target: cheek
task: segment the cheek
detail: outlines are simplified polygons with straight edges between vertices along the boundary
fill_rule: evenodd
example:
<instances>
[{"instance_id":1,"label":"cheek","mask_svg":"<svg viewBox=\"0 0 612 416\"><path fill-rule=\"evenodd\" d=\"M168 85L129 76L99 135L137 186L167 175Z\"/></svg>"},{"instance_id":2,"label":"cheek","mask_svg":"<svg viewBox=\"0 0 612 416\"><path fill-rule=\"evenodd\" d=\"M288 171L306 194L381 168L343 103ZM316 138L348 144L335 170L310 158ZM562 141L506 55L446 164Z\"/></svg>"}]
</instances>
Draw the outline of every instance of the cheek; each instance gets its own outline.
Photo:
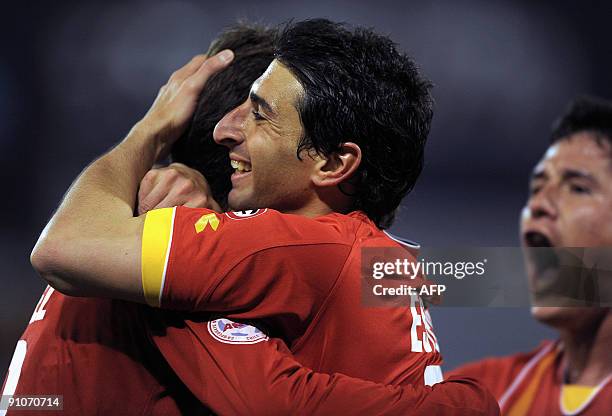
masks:
<instances>
[{"instance_id":1,"label":"cheek","mask_svg":"<svg viewBox=\"0 0 612 416\"><path fill-rule=\"evenodd\" d=\"M566 245L571 245L583 247L596 246L612 242L612 237L611 233L612 227L611 223L612 219L612 215L609 210L599 206L586 205L581 205L567 211L566 222L567 238Z\"/></svg>"},{"instance_id":2,"label":"cheek","mask_svg":"<svg viewBox=\"0 0 612 416\"><path fill-rule=\"evenodd\" d=\"M254 169L255 173L254 178L257 187L258 186L267 193L273 193L280 190L296 179L295 162L294 164L295 154L289 154L286 150L279 148L273 149L269 147L266 151L258 152L254 155L252 152L252 159L254 162Z\"/></svg>"},{"instance_id":3,"label":"cheek","mask_svg":"<svg viewBox=\"0 0 612 416\"><path fill-rule=\"evenodd\" d=\"M284 162L280 168L273 172L275 176L275 181L281 189L287 192L296 192L305 190L307 187L307 183L309 179L309 172L306 167L304 162L297 160L294 154L285 158Z\"/></svg>"}]
</instances>

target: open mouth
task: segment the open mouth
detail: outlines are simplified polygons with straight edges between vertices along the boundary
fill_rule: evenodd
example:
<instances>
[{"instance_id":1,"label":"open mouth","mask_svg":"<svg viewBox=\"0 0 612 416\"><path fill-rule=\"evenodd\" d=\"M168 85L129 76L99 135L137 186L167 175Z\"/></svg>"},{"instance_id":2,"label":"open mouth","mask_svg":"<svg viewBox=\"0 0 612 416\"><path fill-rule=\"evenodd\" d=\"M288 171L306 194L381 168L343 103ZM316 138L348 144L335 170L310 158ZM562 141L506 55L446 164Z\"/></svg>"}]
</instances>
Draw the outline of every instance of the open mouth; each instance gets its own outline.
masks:
<instances>
[{"instance_id":1,"label":"open mouth","mask_svg":"<svg viewBox=\"0 0 612 416\"><path fill-rule=\"evenodd\" d=\"M528 247L553 247L552 243L548 237L542 233L535 231L530 231L524 234L524 238L525 242Z\"/></svg>"},{"instance_id":2,"label":"open mouth","mask_svg":"<svg viewBox=\"0 0 612 416\"><path fill-rule=\"evenodd\" d=\"M526 253L527 256L535 268L535 274L541 276L544 271L558 268L560 263L559 254L555 249L555 247L548 236L538 231L528 231L523 236L525 245L527 246Z\"/></svg>"}]
</instances>

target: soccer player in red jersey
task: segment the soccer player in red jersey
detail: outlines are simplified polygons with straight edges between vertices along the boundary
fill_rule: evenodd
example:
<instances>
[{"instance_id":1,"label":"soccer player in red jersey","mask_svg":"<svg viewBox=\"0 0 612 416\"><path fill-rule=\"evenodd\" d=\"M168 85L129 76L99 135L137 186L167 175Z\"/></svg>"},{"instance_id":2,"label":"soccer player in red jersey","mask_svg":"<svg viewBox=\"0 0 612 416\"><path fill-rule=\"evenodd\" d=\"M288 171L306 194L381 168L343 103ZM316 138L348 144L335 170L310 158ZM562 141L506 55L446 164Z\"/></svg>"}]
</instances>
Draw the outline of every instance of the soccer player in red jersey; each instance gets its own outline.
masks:
<instances>
[{"instance_id":1,"label":"soccer player in red jersey","mask_svg":"<svg viewBox=\"0 0 612 416\"><path fill-rule=\"evenodd\" d=\"M54 394L63 396L63 415L116 414L159 415L197 414L208 413L206 407L193 396L172 370L150 338L147 323L153 311L144 305L117 300L66 296L48 287L43 294L27 327L19 341L2 390L3 394L28 395ZM236 68L226 72L225 77L235 75L231 88L214 88L215 97L202 97L202 102L215 103L215 108L201 114L194 124L206 122L213 126L216 121L207 121L210 117L220 120L223 112L233 108L248 91L252 83L265 69L272 59L272 46L275 30L246 25L238 25L225 31L210 45L212 51L225 45L237 49ZM182 192L165 195L169 198L159 206L181 205L198 206L203 193ZM222 173L221 163L212 157L207 159L202 167L215 173ZM192 146L195 141L184 138L177 147L177 160L181 155L181 149ZM210 154L216 150L209 144L197 143L198 147ZM217 197L220 186L213 180L211 184ZM200 187L205 186L204 179L195 178ZM138 208L146 211L147 198ZM16 414L27 415L27 411L17 409ZM184 189L186 183L181 181L176 188ZM213 84L217 85L224 79L218 79ZM195 124L191 130L198 130Z\"/></svg>"},{"instance_id":2,"label":"soccer player in red jersey","mask_svg":"<svg viewBox=\"0 0 612 416\"><path fill-rule=\"evenodd\" d=\"M186 126L208 77L228 64L233 55L227 51L209 59L198 57L173 75L161 91L150 111L121 144L87 168L75 183L41 237L32 255L33 265L56 287L69 294L108 296L175 308L220 313L232 319L258 319L282 335L301 362L325 372L341 371L383 382L429 384L440 381L437 343L419 298L412 299L412 305L387 310L368 310L360 305L358 249L370 246L400 246L374 225L387 226L400 200L413 185L422 167L422 151L431 116L427 83L420 79L410 60L397 53L389 41L364 30L350 32L334 24L320 20L293 24L281 38L278 57L254 86L250 98L220 121L215 138L229 147L235 170L229 204L243 211L219 215L212 211L183 208L151 211L145 218L132 218L138 182L155 161L162 157ZM209 316L207 326L186 327L203 346L207 336L216 336L219 344L256 340L266 346L265 336L247 325ZM470 402L442 400L437 404L450 412L470 408ZM330 92L329 86L355 88L354 81L363 96ZM372 71L389 76L376 85L366 82ZM317 110L337 118L317 119ZM365 71L366 78L357 76L352 69ZM306 401L311 405L323 399L325 395ZM156 342L175 371L179 364L172 362ZM353 108L343 100L358 98ZM313 83L315 74L330 76ZM244 332L225 333L229 326ZM188 284L184 273L191 273L197 267ZM332 62L343 51L352 52ZM191 363L202 364L195 356ZM481 403L488 400L483 392Z\"/></svg>"},{"instance_id":3,"label":"soccer player in red jersey","mask_svg":"<svg viewBox=\"0 0 612 416\"><path fill-rule=\"evenodd\" d=\"M149 334L156 341L182 378L188 381L199 400L221 414L261 414L272 408L281 413L304 412L322 414L334 413L339 407L350 406L343 412L357 414L400 414L438 411L448 404L450 397L486 402L487 398L473 382L466 380L438 384L435 389L418 385L401 387L384 386L339 375L317 374L295 361L282 341L265 336L255 328L223 319L214 321L229 336L241 332L256 332L260 336L237 346L204 337L198 338L204 345L183 355L176 353L186 346L194 346L190 331L175 328L176 315L156 311L143 305L105 299L68 297L49 287L44 293L22 338L18 343L3 389L4 394L61 394L64 400L61 414L68 415L120 413L125 414L196 414L209 413L172 372L155 345L149 341ZM173 159L191 164L213 174L209 189L200 173L177 164L152 171L140 188L139 213L158 206L183 204L189 206L206 205L207 190L222 202L226 202L229 163L227 153L221 147L212 145L212 129L224 110L205 108L198 112L187 135L173 149ZM275 31L242 25L226 31L211 47L212 51L231 45L239 53L233 68L220 74L200 98L200 106L209 103L230 110L248 90L250 84L272 59L271 40ZM192 154L194 150L206 151L207 158ZM232 79L232 89L222 85ZM187 172L191 175L186 181L180 175ZM38 413L18 409L19 414ZM184 329L185 317L178 319ZM473 414L482 414L475 405ZM199 366L193 366L196 356Z\"/></svg>"},{"instance_id":4,"label":"soccer player in red jersey","mask_svg":"<svg viewBox=\"0 0 612 416\"><path fill-rule=\"evenodd\" d=\"M557 263L548 261L544 268L536 256L530 256L528 247L608 247L612 247L612 103L592 98L583 98L575 101L553 129L551 145L533 171L530 187L530 195L521 217L522 244L527 248L526 261L531 287L538 288L539 281L561 272ZM560 301L549 306L541 306L545 291L537 291L531 313L537 320L558 330L560 337L556 342L545 342L532 352L500 358L487 359L460 367L451 373L473 376L483 382L498 399L503 414L511 416L518 415L604 415L612 413L612 317L609 307L564 306ZM574 273L572 278L579 279L581 275ZM602 300L610 300L609 293Z\"/></svg>"}]
</instances>

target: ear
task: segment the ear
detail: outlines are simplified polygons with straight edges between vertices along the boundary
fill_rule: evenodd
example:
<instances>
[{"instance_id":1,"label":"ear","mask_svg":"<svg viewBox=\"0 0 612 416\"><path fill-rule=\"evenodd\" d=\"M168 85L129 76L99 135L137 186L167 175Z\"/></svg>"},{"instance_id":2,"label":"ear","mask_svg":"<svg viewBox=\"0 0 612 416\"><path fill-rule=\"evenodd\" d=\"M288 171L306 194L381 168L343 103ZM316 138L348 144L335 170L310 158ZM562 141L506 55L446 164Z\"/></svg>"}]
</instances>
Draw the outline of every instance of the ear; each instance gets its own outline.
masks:
<instances>
[{"instance_id":1,"label":"ear","mask_svg":"<svg viewBox=\"0 0 612 416\"><path fill-rule=\"evenodd\" d=\"M319 187L336 186L343 182L347 182L361 164L361 149L357 144L350 142L346 142L341 145L339 150L325 157L321 157L319 161L315 164L315 169L311 177L314 184Z\"/></svg>"}]
</instances>

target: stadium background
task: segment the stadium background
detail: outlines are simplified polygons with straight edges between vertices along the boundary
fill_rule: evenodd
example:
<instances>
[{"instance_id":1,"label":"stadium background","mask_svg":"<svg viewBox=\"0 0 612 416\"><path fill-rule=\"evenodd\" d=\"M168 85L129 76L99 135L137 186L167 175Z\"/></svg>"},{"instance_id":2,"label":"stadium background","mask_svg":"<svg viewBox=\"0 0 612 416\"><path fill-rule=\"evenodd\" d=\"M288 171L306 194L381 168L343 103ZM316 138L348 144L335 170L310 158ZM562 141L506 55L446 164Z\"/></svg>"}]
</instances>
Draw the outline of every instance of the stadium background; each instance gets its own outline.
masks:
<instances>
[{"instance_id":1,"label":"stadium background","mask_svg":"<svg viewBox=\"0 0 612 416\"><path fill-rule=\"evenodd\" d=\"M422 178L413 193L404 202L393 232L429 246L517 246L517 219L526 194L528 173L547 145L547 133L552 120L575 94L587 92L612 99L612 48L609 42L609 22L612 15L603 3L564 1L537 2L481 1L337 1L202 2L174 1L109 2L11 3L3 6L1 21L0 90L0 162L2 166L3 199L0 208L0 284L0 372L4 374L16 343L44 287L29 265L29 253L37 237L71 181L86 164L122 137L147 109L170 73L195 54L201 52L220 29L240 17L274 24L291 18L324 17L370 26L389 35L417 60L426 75L435 82L436 110ZM553 336L552 331L532 321L524 308L465 308L434 309L434 324L449 368L484 355L503 354L532 347L541 339Z\"/></svg>"}]
</instances>

